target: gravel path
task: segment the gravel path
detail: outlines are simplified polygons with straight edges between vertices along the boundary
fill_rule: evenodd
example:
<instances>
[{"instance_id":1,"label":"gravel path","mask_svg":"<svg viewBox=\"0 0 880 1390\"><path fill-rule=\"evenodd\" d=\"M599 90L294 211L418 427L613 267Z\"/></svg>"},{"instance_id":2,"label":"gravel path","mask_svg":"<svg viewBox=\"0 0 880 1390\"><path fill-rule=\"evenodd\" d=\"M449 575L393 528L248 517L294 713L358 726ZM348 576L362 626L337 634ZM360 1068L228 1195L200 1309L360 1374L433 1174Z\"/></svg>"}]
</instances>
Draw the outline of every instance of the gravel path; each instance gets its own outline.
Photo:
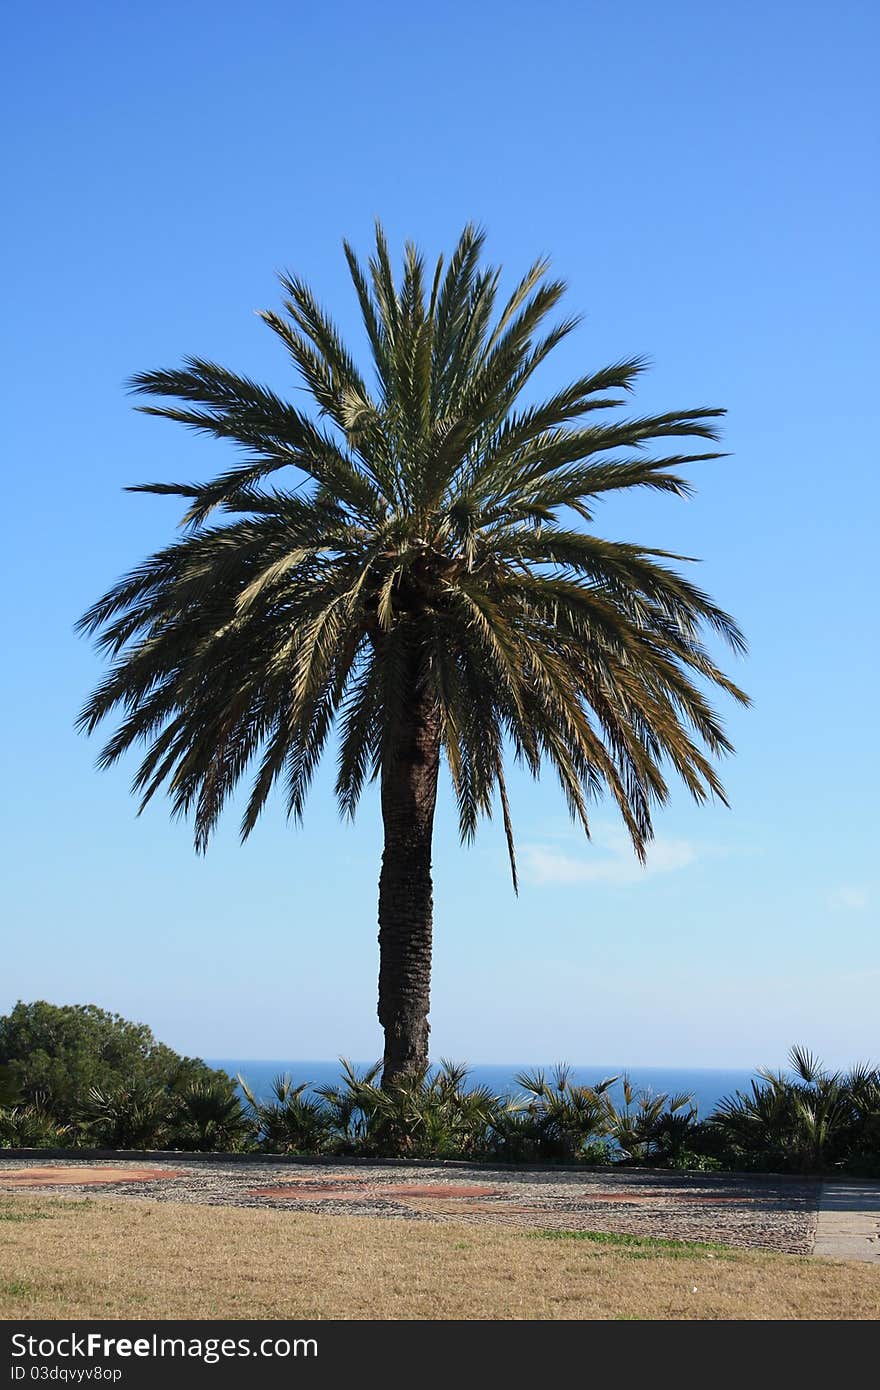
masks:
<instances>
[{"instance_id":1,"label":"gravel path","mask_svg":"<svg viewBox=\"0 0 880 1390\"><path fill-rule=\"evenodd\" d=\"M811 1253L814 1244L819 1183L733 1175L677 1174L646 1171L549 1171L430 1166L315 1164L203 1160L188 1155L158 1160L0 1160L0 1190L72 1194L253 1207L441 1222L499 1223L520 1228L609 1232L711 1242L794 1253Z\"/></svg>"}]
</instances>

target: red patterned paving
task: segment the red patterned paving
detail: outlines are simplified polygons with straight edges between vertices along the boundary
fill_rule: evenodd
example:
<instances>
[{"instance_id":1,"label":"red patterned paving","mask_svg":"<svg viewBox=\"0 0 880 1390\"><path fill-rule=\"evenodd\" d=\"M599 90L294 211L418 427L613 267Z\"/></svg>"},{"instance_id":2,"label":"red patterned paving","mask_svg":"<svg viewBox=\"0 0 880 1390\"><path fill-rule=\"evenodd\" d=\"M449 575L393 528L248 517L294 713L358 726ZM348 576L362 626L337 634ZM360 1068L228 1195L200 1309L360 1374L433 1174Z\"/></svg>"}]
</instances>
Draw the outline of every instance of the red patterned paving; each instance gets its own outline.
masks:
<instances>
[{"instance_id":1,"label":"red patterned paving","mask_svg":"<svg viewBox=\"0 0 880 1390\"><path fill-rule=\"evenodd\" d=\"M381 1199L414 1198L436 1199L486 1197L499 1195L495 1189L482 1186L468 1186L403 1184L391 1183L386 1184L370 1183L364 1180L346 1181L342 1179L318 1183L303 1178L292 1182L274 1186L264 1186L248 1189L249 1196L305 1202L315 1200L361 1200L366 1197L365 1188L370 1188L369 1197Z\"/></svg>"},{"instance_id":2,"label":"red patterned paving","mask_svg":"<svg viewBox=\"0 0 880 1390\"><path fill-rule=\"evenodd\" d=\"M414 1184L410 1185L396 1184L388 1188L389 1195L396 1196L434 1198L461 1198L499 1196L497 1190L490 1187L480 1186L457 1186L441 1184L429 1185Z\"/></svg>"},{"instance_id":3,"label":"red patterned paving","mask_svg":"<svg viewBox=\"0 0 880 1390\"><path fill-rule=\"evenodd\" d=\"M103 1168L78 1165L67 1167L35 1167L18 1170L8 1170L0 1172L0 1187L34 1187L76 1185L94 1185L149 1181L184 1176L183 1171L164 1167L158 1168Z\"/></svg>"},{"instance_id":4,"label":"red patterned paving","mask_svg":"<svg viewBox=\"0 0 880 1390\"><path fill-rule=\"evenodd\" d=\"M511 1207L511 1201L522 1200L521 1194L507 1193L488 1186L440 1184L380 1183L367 1179L348 1179L344 1177L329 1177L318 1180L306 1177L296 1177L276 1185L247 1188L247 1195L252 1197L299 1202L334 1200L353 1201L372 1199L398 1200L403 1199L433 1202L455 1201L462 1204L461 1209L466 1210L468 1200L491 1198L501 1199L497 1205L505 1209L522 1210L519 1206ZM625 1206L633 1204L684 1203L735 1203L742 1200L736 1196L670 1192L595 1191L587 1188L572 1191L569 1195L581 1202ZM493 1209L482 1203L475 1203L474 1210Z\"/></svg>"},{"instance_id":5,"label":"red patterned paving","mask_svg":"<svg viewBox=\"0 0 880 1390\"><path fill-rule=\"evenodd\" d=\"M665 1200L664 1196L654 1194L634 1193L624 1191L618 1192L595 1192L588 1188L578 1191L574 1191L571 1195L579 1200L589 1202L605 1202L617 1204L623 1204L653 1202Z\"/></svg>"},{"instance_id":6,"label":"red patterned paving","mask_svg":"<svg viewBox=\"0 0 880 1390\"><path fill-rule=\"evenodd\" d=\"M467 1185L391 1182L338 1175L292 1176L280 1184L248 1188L247 1196L293 1202L362 1201L366 1198L456 1204L458 1210L489 1210L522 1211L522 1194L507 1193L485 1185ZM95 1186L156 1181L186 1176L185 1171L163 1167L103 1167L78 1165L34 1167L0 1171L0 1188L33 1188L63 1186ZM740 1196L674 1192L596 1191L588 1187L571 1190L570 1196L581 1202L625 1206L633 1204L682 1203L719 1204L741 1202ZM502 1199L496 1204L473 1200L486 1198Z\"/></svg>"},{"instance_id":7,"label":"red patterned paving","mask_svg":"<svg viewBox=\"0 0 880 1390\"><path fill-rule=\"evenodd\" d=\"M276 1186L263 1186L246 1189L246 1195L259 1198L284 1199L295 1202L303 1202L327 1200L331 1199L344 1201L364 1199L365 1195L362 1187L358 1189L343 1188L338 1186L295 1186L288 1184Z\"/></svg>"},{"instance_id":8,"label":"red patterned paving","mask_svg":"<svg viewBox=\"0 0 880 1390\"><path fill-rule=\"evenodd\" d=\"M741 1197L725 1195L707 1195L661 1191L653 1193L637 1193L624 1191L612 1192L594 1192L588 1188L572 1194L582 1201L591 1202L606 1202L618 1205L626 1205L638 1203L652 1203L681 1202L687 1204L695 1202L712 1203L720 1203L741 1202Z\"/></svg>"},{"instance_id":9,"label":"red patterned paving","mask_svg":"<svg viewBox=\"0 0 880 1390\"><path fill-rule=\"evenodd\" d=\"M284 1179L284 1186L290 1186L301 1185L307 1187L318 1187L322 1188L336 1185L347 1188L361 1187L376 1184L371 1180L361 1178L332 1175L326 1175L319 1178L311 1176L291 1176Z\"/></svg>"},{"instance_id":10,"label":"red patterned paving","mask_svg":"<svg viewBox=\"0 0 880 1390\"><path fill-rule=\"evenodd\" d=\"M718 1196L712 1195L690 1194L682 1195L674 1194L672 1200L688 1203L694 1202L703 1203L742 1203L743 1199L737 1196Z\"/></svg>"},{"instance_id":11,"label":"red patterned paving","mask_svg":"<svg viewBox=\"0 0 880 1390\"><path fill-rule=\"evenodd\" d=\"M453 1215L479 1213L507 1216L513 1214L546 1215L548 1210L537 1205L519 1204L510 1201L498 1202L469 1199L441 1199L433 1198L423 1202L415 1198L408 1198L405 1204L410 1210L437 1212Z\"/></svg>"}]
</instances>

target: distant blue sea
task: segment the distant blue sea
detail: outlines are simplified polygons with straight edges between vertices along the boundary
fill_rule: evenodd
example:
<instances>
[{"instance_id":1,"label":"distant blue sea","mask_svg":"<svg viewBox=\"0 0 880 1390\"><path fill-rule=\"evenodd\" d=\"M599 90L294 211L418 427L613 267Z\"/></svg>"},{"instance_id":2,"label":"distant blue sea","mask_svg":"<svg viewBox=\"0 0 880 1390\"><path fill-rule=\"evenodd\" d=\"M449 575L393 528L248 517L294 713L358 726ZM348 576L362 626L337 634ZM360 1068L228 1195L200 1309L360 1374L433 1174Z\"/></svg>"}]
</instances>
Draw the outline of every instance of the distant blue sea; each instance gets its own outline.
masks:
<instances>
[{"instance_id":1,"label":"distant blue sea","mask_svg":"<svg viewBox=\"0 0 880 1390\"><path fill-rule=\"evenodd\" d=\"M577 1065L571 1068L573 1080L581 1084L592 1084L610 1076L628 1074L634 1087L655 1093L687 1093L692 1096L702 1117L707 1116L721 1098L748 1087L753 1073L745 1070L723 1069L691 1069L645 1066L634 1067ZM339 1079L340 1069L337 1061L290 1061L223 1059L207 1059L211 1066L221 1068L233 1076L240 1075L258 1098L267 1096L276 1075L290 1076L296 1084L307 1082L312 1086L334 1083ZM517 1094L516 1074L534 1067L509 1064L473 1065L468 1084L489 1086L496 1094ZM552 1065L543 1069L549 1078L553 1072ZM614 1088L619 1100L620 1084ZM357 1063L359 1071L366 1064Z\"/></svg>"}]
</instances>

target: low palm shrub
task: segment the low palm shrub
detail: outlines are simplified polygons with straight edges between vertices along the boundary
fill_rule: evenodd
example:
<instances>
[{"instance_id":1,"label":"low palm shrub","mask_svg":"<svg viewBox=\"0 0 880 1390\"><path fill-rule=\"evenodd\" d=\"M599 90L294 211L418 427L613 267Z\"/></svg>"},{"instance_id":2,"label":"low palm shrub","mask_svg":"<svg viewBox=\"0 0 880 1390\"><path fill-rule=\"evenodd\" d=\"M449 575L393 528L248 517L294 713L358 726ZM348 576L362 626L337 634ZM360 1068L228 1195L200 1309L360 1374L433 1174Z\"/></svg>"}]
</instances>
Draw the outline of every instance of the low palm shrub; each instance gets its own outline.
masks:
<instances>
[{"instance_id":1,"label":"low palm shrub","mask_svg":"<svg viewBox=\"0 0 880 1390\"><path fill-rule=\"evenodd\" d=\"M342 1154L370 1153L376 1146L377 1113L380 1107L380 1090L376 1083L382 1071L382 1063L377 1063L360 1072L346 1058L340 1058L341 1076L339 1084L325 1084L315 1089L325 1106L337 1151Z\"/></svg>"},{"instance_id":2,"label":"low palm shrub","mask_svg":"<svg viewBox=\"0 0 880 1390\"><path fill-rule=\"evenodd\" d=\"M86 1142L101 1147L120 1149L157 1149L167 1145L171 1113L171 1099L166 1088L139 1080L113 1089L90 1088L81 1126L81 1135Z\"/></svg>"},{"instance_id":3,"label":"low palm shrub","mask_svg":"<svg viewBox=\"0 0 880 1390\"><path fill-rule=\"evenodd\" d=\"M484 1158L490 1146L495 1116L501 1102L488 1088L467 1086L469 1072L465 1067L443 1060L435 1073L424 1071L408 1076L384 1089L377 1084L381 1066L377 1064L360 1074L343 1058L341 1085L319 1087L340 1152L357 1152L368 1155L451 1158Z\"/></svg>"},{"instance_id":4,"label":"low palm shrub","mask_svg":"<svg viewBox=\"0 0 880 1390\"><path fill-rule=\"evenodd\" d=\"M843 1171L880 1177L880 1071L864 1064L845 1073L828 1071L805 1047L790 1052L790 1072L759 1071L749 1090L724 1098L702 1122L690 1096L636 1090L628 1078L609 1077L590 1085L576 1083L568 1066L518 1074L516 1095L500 1096L487 1087L472 1084L467 1068L449 1061L381 1088L381 1064L359 1070L343 1058L339 1082L318 1087L277 1076L268 1097L258 1097L240 1077L241 1094L224 1073L209 1071L162 1085L138 1075L126 1083L91 1088L76 1105L67 1097L61 1114L48 1093L21 1097L15 1078L0 1066L0 1148L96 1145L111 1148L170 1148L196 1152L257 1150L289 1154L349 1155L520 1163L648 1164L684 1169L800 1172Z\"/></svg>"},{"instance_id":5,"label":"low palm shrub","mask_svg":"<svg viewBox=\"0 0 880 1390\"><path fill-rule=\"evenodd\" d=\"M847 1081L851 1102L850 1117L844 1140L845 1147L842 1154L849 1170L861 1175L880 1178L880 1071L863 1064L850 1072Z\"/></svg>"},{"instance_id":6,"label":"low palm shrub","mask_svg":"<svg viewBox=\"0 0 880 1390\"><path fill-rule=\"evenodd\" d=\"M872 1145L880 1135L880 1073L864 1065L846 1073L827 1071L819 1060L803 1046L795 1046L789 1056L791 1075L760 1068L748 1092L738 1092L718 1104L706 1127L716 1138L718 1155L726 1165L780 1171L815 1172L846 1165L851 1159L870 1157Z\"/></svg>"},{"instance_id":7,"label":"low palm shrub","mask_svg":"<svg viewBox=\"0 0 880 1390\"><path fill-rule=\"evenodd\" d=\"M168 1147L189 1151L205 1152L218 1151L238 1151L246 1147L254 1129L233 1083L218 1079L192 1082L172 1098L168 1128Z\"/></svg>"},{"instance_id":8,"label":"low palm shrub","mask_svg":"<svg viewBox=\"0 0 880 1390\"><path fill-rule=\"evenodd\" d=\"M0 1107L0 1148L46 1148L67 1147L73 1140L72 1127L62 1123L46 1107L41 1097L32 1102Z\"/></svg>"},{"instance_id":9,"label":"low palm shrub","mask_svg":"<svg viewBox=\"0 0 880 1390\"><path fill-rule=\"evenodd\" d=\"M240 1077L239 1082L246 1098L248 1108L246 1118L253 1139L259 1148L269 1152L295 1154L314 1154L334 1151L334 1135L329 1112L321 1099L309 1095L309 1082L304 1082L295 1086L289 1076L277 1076L273 1082L269 1099L259 1099Z\"/></svg>"},{"instance_id":10,"label":"low palm shrub","mask_svg":"<svg viewBox=\"0 0 880 1390\"><path fill-rule=\"evenodd\" d=\"M218 1073L188 1082L176 1089L139 1080L109 1089L91 1087L77 1130L77 1143L102 1147L126 1149L154 1149L163 1148L202 1152L223 1150L234 1151L245 1147L253 1130L234 1084Z\"/></svg>"},{"instance_id":11,"label":"low palm shrub","mask_svg":"<svg viewBox=\"0 0 880 1390\"><path fill-rule=\"evenodd\" d=\"M655 1094L646 1090L635 1090L625 1075L622 1081L623 1106L616 1107L610 1094L604 1094L604 1132L613 1143L623 1160L635 1163L668 1166L683 1166L684 1156L688 1153L698 1110L689 1094Z\"/></svg>"},{"instance_id":12,"label":"low palm shrub","mask_svg":"<svg viewBox=\"0 0 880 1390\"><path fill-rule=\"evenodd\" d=\"M543 1071L523 1072L515 1078L523 1093L499 1106L495 1117L492 1149L495 1156L511 1162L608 1162L612 1156L606 1128L607 1106L606 1093L618 1078L610 1077L591 1086L575 1084L571 1078L571 1069L562 1063L554 1069L549 1079Z\"/></svg>"}]
</instances>

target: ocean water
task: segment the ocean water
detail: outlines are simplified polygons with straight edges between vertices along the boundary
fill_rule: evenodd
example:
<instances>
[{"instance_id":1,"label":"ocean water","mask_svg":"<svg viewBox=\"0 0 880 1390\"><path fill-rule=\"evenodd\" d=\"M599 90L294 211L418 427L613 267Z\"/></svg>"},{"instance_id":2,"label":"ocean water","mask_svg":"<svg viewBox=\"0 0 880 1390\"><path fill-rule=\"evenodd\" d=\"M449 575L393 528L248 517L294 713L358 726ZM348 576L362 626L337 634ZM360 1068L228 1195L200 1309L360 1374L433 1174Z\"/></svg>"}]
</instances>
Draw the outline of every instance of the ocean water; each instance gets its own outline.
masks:
<instances>
[{"instance_id":1,"label":"ocean water","mask_svg":"<svg viewBox=\"0 0 880 1390\"><path fill-rule=\"evenodd\" d=\"M721 1098L748 1088L753 1072L740 1069L691 1069L649 1066L604 1066L578 1065L571 1068L573 1079L580 1084L593 1084L607 1077L627 1074L635 1087L656 1094L687 1093L692 1096L701 1117L706 1117ZM274 1077L290 1076L296 1084L306 1082L313 1086L336 1083L341 1071L337 1061L299 1061L228 1059L206 1059L209 1065L223 1069L232 1076L240 1075L259 1099L268 1096ZM468 1083L488 1086L497 1094L517 1094L520 1090L515 1081L517 1073L536 1069L525 1064L486 1064L472 1066ZM612 1090L618 1102L622 1100L619 1082ZM548 1078L552 1076L553 1066L549 1065L543 1068ZM366 1064L357 1063L359 1071Z\"/></svg>"}]
</instances>

